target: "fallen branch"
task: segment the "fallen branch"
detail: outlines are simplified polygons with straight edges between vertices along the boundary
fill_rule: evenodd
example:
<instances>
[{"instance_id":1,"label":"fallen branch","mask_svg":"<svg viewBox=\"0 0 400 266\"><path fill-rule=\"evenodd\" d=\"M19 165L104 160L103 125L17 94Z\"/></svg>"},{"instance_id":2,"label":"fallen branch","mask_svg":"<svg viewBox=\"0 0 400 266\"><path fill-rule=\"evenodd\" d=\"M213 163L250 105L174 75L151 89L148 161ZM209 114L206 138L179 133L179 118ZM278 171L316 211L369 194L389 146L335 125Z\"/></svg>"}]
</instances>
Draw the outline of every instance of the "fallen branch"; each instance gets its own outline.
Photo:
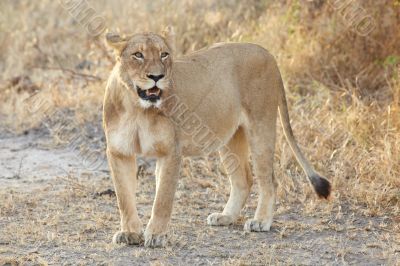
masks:
<instances>
[{"instance_id":1,"label":"fallen branch","mask_svg":"<svg viewBox=\"0 0 400 266\"><path fill-rule=\"evenodd\" d=\"M71 69L59 67L54 67L40 66L36 66L32 68L35 68L40 69L53 70L66 72L74 76L79 76L84 78L93 80L98 81L102 81L103 79L99 77L94 75L77 72Z\"/></svg>"}]
</instances>

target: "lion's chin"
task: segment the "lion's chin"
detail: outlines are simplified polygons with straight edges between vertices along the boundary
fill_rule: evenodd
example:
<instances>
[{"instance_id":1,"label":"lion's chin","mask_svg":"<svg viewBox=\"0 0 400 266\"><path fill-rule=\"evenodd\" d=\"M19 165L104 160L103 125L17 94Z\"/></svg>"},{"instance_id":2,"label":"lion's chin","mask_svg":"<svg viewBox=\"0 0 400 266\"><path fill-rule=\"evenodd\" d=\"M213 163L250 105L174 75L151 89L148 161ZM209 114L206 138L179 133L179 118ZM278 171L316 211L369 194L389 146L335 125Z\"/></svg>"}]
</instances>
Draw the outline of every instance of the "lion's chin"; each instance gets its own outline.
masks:
<instances>
[{"instance_id":1,"label":"lion's chin","mask_svg":"<svg viewBox=\"0 0 400 266\"><path fill-rule=\"evenodd\" d=\"M152 108L156 108L160 109L161 108L162 100L163 99L160 99L155 102L151 102L147 100L142 100L144 99L139 98L139 104L141 108L145 109Z\"/></svg>"}]
</instances>

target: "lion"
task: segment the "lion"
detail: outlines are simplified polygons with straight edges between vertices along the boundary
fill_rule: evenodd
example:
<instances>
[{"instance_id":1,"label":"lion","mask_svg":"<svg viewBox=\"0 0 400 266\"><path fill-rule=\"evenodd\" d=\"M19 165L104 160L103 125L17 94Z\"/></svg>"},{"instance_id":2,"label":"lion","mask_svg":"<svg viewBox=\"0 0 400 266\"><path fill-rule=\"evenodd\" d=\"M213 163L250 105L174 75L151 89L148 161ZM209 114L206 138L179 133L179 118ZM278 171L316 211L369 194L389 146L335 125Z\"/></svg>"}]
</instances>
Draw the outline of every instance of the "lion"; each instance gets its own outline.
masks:
<instances>
[{"instance_id":1,"label":"lion","mask_svg":"<svg viewBox=\"0 0 400 266\"><path fill-rule=\"evenodd\" d=\"M217 150L229 176L231 185L230 196L222 212L209 215L206 222L213 226L225 226L236 222L249 194L253 181L249 160L251 154L254 173L257 177L259 190L258 204L253 218L245 222L243 230L257 232L269 231L273 220L276 188L277 184L274 179L273 166L278 110L286 138L296 158L319 197L327 199L331 191L330 182L316 172L298 147L291 128L283 82L275 59L268 51L259 45L247 43L218 43L213 46L176 58L174 31L169 27L162 34L150 33L134 34L126 37L112 33L106 34L106 43L115 50L116 63L108 80L104 99L103 122L107 145L107 155L118 202L121 229L113 237L113 243L143 244L147 247L164 247L167 242L167 232L183 156L201 156ZM145 230L138 215L135 197L137 186L137 155L156 158L156 192L150 219Z\"/></svg>"}]
</instances>

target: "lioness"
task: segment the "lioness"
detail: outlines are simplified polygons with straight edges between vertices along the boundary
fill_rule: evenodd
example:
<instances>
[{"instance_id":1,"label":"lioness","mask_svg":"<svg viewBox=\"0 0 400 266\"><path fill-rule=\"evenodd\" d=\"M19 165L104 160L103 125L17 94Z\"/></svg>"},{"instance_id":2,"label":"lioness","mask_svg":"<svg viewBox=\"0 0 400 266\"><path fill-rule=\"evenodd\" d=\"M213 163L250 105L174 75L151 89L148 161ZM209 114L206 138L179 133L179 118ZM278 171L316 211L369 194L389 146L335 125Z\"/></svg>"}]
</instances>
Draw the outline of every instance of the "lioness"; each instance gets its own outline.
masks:
<instances>
[{"instance_id":1,"label":"lioness","mask_svg":"<svg viewBox=\"0 0 400 266\"><path fill-rule=\"evenodd\" d=\"M298 161L306 173L318 196L328 198L331 188L330 183L318 174L303 155L295 141L290 123L283 84L276 62L266 49L254 44L236 43L215 44L211 47L178 58L174 58L174 32L169 28L161 35L150 33L137 34L127 37L108 33L105 40L116 52L116 64L108 80L104 103L104 126L107 142L107 153L120 210L121 228L113 237L114 243L138 244L143 241L142 225L137 212L135 197L137 184L135 155L157 158L156 171L156 193L150 220L144 232L144 243L146 247L158 247L166 245L166 234L171 215L175 190L177 185L182 157L203 155L218 150L230 176L231 190L229 199L223 212L210 214L206 222L210 225L229 225L237 220L248 196L253 182L249 161L249 151L252 156L255 174L259 184L259 199L254 218L245 222L244 229L250 231L269 231L273 218L276 185L274 181L273 166L277 113L278 109L286 138Z\"/></svg>"}]
</instances>

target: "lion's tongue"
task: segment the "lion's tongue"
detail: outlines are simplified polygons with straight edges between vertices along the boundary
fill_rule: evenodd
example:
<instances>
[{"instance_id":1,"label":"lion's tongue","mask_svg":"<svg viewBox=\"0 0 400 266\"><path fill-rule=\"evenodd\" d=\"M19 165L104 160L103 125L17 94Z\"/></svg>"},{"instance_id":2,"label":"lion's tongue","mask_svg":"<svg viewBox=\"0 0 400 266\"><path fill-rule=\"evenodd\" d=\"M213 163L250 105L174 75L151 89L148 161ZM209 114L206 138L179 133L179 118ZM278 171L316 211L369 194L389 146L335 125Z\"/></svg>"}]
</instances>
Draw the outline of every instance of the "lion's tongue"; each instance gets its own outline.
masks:
<instances>
[{"instance_id":1,"label":"lion's tongue","mask_svg":"<svg viewBox=\"0 0 400 266\"><path fill-rule=\"evenodd\" d=\"M159 94L160 90L159 88L152 88L147 90L146 91L146 95L148 96L155 95L157 96Z\"/></svg>"}]
</instances>

